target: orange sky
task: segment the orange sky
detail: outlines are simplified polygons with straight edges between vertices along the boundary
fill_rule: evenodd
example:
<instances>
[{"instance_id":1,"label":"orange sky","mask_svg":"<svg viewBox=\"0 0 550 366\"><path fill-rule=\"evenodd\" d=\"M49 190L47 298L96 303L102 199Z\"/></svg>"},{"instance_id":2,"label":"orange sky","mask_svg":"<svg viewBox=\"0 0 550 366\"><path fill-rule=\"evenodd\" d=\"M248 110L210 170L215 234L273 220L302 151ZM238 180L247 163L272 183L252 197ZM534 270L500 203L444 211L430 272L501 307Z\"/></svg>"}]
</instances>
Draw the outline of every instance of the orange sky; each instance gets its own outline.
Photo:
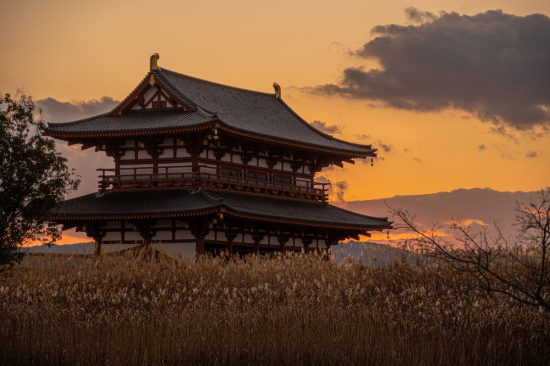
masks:
<instances>
[{"instance_id":1,"label":"orange sky","mask_svg":"<svg viewBox=\"0 0 550 366\"><path fill-rule=\"evenodd\" d=\"M533 139L533 132L512 132L517 140L491 132L491 124L457 110L434 113L424 113L393 109L364 101L356 101L335 97L313 96L299 90L304 87L337 82L344 67L364 65L364 61L348 55L347 50L359 48L371 38L370 29L376 25L390 23L407 24L403 9L410 6L434 12L443 10L469 14L495 9L518 15L537 13L550 14L550 1L417 1L413 4L409 1L240 1L51 1L3 0L0 4L0 33L4 35L0 60L0 91L14 92L19 89L38 99L51 97L64 101L78 101L110 96L116 99L124 98L137 84L147 72L150 53L160 52L159 65L183 73L241 87L271 92L273 80L283 87L283 99L308 121L319 120L342 127L340 138L366 143L384 143L391 146L391 152L379 152L384 159L375 162L375 167L360 163L330 172L330 180L346 180L349 187L344 196L346 200L370 199L396 195L428 193L459 188L488 187L498 190L534 190L550 186L550 133ZM538 156L530 159L524 155L533 150ZM360 140L358 135L370 135L370 140ZM482 144L489 148L481 152L477 147Z\"/></svg>"}]
</instances>

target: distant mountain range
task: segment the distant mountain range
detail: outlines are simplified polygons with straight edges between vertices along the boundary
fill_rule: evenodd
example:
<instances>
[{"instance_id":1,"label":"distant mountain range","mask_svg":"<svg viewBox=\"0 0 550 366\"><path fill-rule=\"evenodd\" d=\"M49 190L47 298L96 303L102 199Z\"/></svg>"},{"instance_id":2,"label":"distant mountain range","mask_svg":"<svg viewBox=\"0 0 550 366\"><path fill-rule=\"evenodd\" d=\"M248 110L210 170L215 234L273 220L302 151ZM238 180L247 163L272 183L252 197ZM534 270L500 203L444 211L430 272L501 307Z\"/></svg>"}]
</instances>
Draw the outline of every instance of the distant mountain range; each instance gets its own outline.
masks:
<instances>
[{"instance_id":1,"label":"distant mountain range","mask_svg":"<svg viewBox=\"0 0 550 366\"><path fill-rule=\"evenodd\" d=\"M430 194L398 196L382 199L346 202L341 206L347 209L361 213L376 216L391 216L389 207L408 210L416 216L416 221L424 228L430 228L435 224L443 224L448 223L452 220L460 219L474 226L491 228L495 222L502 227L505 234L512 235L516 232L514 225L515 221L515 210L516 202L525 202L536 201L538 192L501 192L489 189L458 189L450 192L443 192Z\"/></svg>"},{"instance_id":2,"label":"distant mountain range","mask_svg":"<svg viewBox=\"0 0 550 366\"><path fill-rule=\"evenodd\" d=\"M45 245L34 246L30 247L23 247L19 250L26 253L37 254L94 254L94 243L89 242L87 243L79 243L75 244L59 245L53 244L49 246Z\"/></svg>"}]
</instances>

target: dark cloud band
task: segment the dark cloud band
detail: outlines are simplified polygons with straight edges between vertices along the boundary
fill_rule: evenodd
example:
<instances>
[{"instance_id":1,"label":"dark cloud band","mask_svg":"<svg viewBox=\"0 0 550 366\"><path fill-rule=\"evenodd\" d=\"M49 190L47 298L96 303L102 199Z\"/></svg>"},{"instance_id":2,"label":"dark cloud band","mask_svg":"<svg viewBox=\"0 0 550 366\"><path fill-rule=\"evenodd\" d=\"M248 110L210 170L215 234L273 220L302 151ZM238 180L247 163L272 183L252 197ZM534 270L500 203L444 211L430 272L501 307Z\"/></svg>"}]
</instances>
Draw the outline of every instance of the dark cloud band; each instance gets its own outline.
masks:
<instances>
[{"instance_id":1,"label":"dark cloud band","mask_svg":"<svg viewBox=\"0 0 550 366\"><path fill-rule=\"evenodd\" d=\"M363 59L375 59L380 63L381 69L367 69L360 67L344 69L341 83L323 85L309 89L313 92L359 99L378 100L396 108L424 111L436 111L448 108L457 108L471 113L483 120L502 122L518 129L527 129L537 125L548 125L550 121L550 18L543 15L516 16L498 11L489 11L472 16L453 13L442 13L438 16L410 8L406 12L413 25L381 25L374 27L372 31L375 37L353 53Z\"/></svg>"}]
</instances>

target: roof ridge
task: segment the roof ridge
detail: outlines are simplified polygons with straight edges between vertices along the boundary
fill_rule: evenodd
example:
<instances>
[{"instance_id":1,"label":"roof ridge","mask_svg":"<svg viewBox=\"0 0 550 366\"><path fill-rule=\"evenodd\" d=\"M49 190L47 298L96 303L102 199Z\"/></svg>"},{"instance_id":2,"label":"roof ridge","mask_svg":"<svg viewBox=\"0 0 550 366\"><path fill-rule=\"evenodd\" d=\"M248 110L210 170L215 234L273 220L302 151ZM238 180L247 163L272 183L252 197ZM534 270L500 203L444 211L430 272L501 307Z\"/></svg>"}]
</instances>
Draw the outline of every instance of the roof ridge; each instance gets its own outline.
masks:
<instances>
[{"instance_id":1,"label":"roof ridge","mask_svg":"<svg viewBox=\"0 0 550 366\"><path fill-rule=\"evenodd\" d=\"M158 71L162 72L166 72L174 74L179 77L183 77L207 84L217 86L249 93L256 94L268 97L272 97L273 99L277 99L273 93L264 92L255 90L238 87L226 84L216 82L184 74L163 68Z\"/></svg>"},{"instance_id":2,"label":"roof ridge","mask_svg":"<svg viewBox=\"0 0 550 366\"><path fill-rule=\"evenodd\" d=\"M173 93L193 109L197 109L198 105L186 96L176 87L168 80L166 78L162 73L160 67L159 69L149 72L157 77L157 82L160 82L162 84Z\"/></svg>"}]
</instances>

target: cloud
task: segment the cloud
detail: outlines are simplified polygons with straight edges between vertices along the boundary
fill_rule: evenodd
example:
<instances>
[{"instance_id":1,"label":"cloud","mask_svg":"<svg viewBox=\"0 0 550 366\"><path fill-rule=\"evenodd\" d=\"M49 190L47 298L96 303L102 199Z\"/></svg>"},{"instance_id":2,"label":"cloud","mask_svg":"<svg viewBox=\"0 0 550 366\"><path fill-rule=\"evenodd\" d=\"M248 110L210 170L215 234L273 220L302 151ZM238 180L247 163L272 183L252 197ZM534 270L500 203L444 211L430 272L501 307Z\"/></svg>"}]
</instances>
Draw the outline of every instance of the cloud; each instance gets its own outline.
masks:
<instances>
[{"instance_id":1,"label":"cloud","mask_svg":"<svg viewBox=\"0 0 550 366\"><path fill-rule=\"evenodd\" d=\"M348 181L337 181L334 185L334 189L336 196L337 202L344 202L346 201L344 197L345 194L349 186L347 182Z\"/></svg>"},{"instance_id":2,"label":"cloud","mask_svg":"<svg viewBox=\"0 0 550 366\"><path fill-rule=\"evenodd\" d=\"M64 141L56 140L56 148L60 152L68 159L69 167L74 168L81 177L81 183L78 192L74 192L71 197L77 196L83 194L97 191L97 168L108 168L114 166L112 158L106 157L104 153L94 152L93 149L82 151L78 145L68 146ZM59 101L53 98L47 98L36 101L37 106L43 110L43 117L45 121L61 122L70 121L81 119L95 115L105 113L113 109L118 102L110 97L104 97L87 101L67 102Z\"/></svg>"},{"instance_id":3,"label":"cloud","mask_svg":"<svg viewBox=\"0 0 550 366\"><path fill-rule=\"evenodd\" d=\"M437 17L433 13L425 11L423 11L413 7L409 7L405 9L405 13L408 19L414 22L421 23L427 21L432 21L436 19Z\"/></svg>"},{"instance_id":4,"label":"cloud","mask_svg":"<svg viewBox=\"0 0 550 366\"><path fill-rule=\"evenodd\" d=\"M379 101L396 108L429 112L453 108L463 110L476 116L482 120L503 123L516 129L528 129L538 125L550 125L550 32L550 18L540 14L517 16L497 10L471 15L463 15L453 12L436 15L409 8L405 11L409 19L417 23L412 25L389 24L376 26L371 30L375 37L353 53L361 59L376 59L381 68L350 67L344 70L341 82L337 84L327 84L307 89L311 92L328 95L338 95L352 98Z\"/></svg>"},{"instance_id":5,"label":"cloud","mask_svg":"<svg viewBox=\"0 0 550 366\"><path fill-rule=\"evenodd\" d=\"M502 125L497 125L495 126L491 126L490 132L507 138L517 144L519 142L518 138L516 134L510 131L510 129Z\"/></svg>"},{"instance_id":6,"label":"cloud","mask_svg":"<svg viewBox=\"0 0 550 366\"><path fill-rule=\"evenodd\" d=\"M526 153L525 157L530 158L535 158L539 156L537 152L535 151L530 151Z\"/></svg>"},{"instance_id":7,"label":"cloud","mask_svg":"<svg viewBox=\"0 0 550 366\"><path fill-rule=\"evenodd\" d=\"M359 134L354 136L358 139L360 143L369 143L367 142L373 140L372 144L374 148L376 148L386 153L390 153L393 149L393 145L390 144L382 141L383 140L377 139L373 139L370 135L366 134Z\"/></svg>"},{"instance_id":8,"label":"cloud","mask_svg":"<svg viewBox=\"0 0 550 366\"><path fill-rule=\"evenodd\" d=\"M325 122L318 120L314 120L316 121L311 122L311 125L316 128L326 133L331 134L339 134L342 132L342 128L336 125L331 125Z\"/></svg>"},{"instance_id":9,"label":"cloud","mask_svg":"<svg viewBox=\"0 0 550 366\"><path fill-rule=\"evenodd\" d=\"M112 97L105 96L98 99L94 99L85 101L63 102L50 97L36 101L37 106L42 109L44 120L48 122L65 122L72 121L107 112L113 109L119 102L113 99Z\"/></svg>"},{"instance_id":10,"label":"cloud","mask_svg":"<svg viewBox=\"0 0 550 366\"><path fill-rule=\"evenodd\" d=\"M378 145L383 151L387 153L391 151L392 150L392 146L388 144L381 142L379 142Z\"/></svg>"}]
</instances>

